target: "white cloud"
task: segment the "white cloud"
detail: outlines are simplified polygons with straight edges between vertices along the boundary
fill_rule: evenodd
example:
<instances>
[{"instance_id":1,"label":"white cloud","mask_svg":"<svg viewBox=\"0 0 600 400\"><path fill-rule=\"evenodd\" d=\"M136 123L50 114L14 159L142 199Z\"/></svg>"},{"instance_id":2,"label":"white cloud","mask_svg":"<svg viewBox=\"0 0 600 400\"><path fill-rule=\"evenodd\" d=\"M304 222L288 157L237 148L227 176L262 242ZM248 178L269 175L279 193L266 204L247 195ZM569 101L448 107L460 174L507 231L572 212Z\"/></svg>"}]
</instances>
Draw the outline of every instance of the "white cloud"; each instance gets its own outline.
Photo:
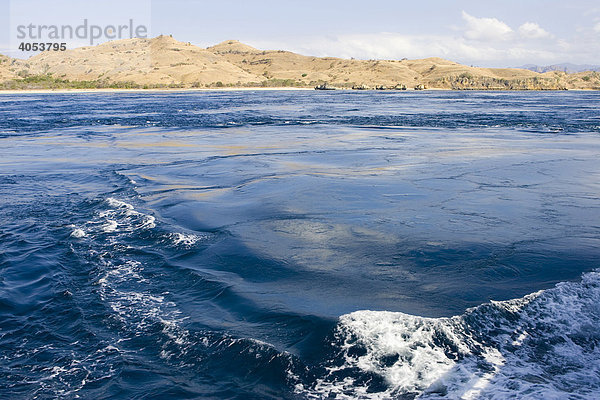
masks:
<instances>
[{"instance_id":1,"label":"white cloud","mask_svg":"<svg viewBox=\"0 0 600 400\"><path fill-rule=\"evenodd\" d=\"M467 24L467 28L465 32L465 36L467 39L478 40L505 40L509 38L514 31L505 23L495 18L478 18L471 15L464 11L462 11L462 18Z\"/></svg>"},{"instance_id":2,"label":"white cloud","mask_svg":"<svg viewBox=\"0 0 600 400\"><path fill-rule=\"evenodd\" d=\"M300 41L293 44L289 42L254 42L250 44L258 48L285 49L302 54L316 56L331 56L344 58L373 59L401 59L405 57L411 59L431 57L440 57L466 64L494 66L504 66L519 65L532 62L541 63L552 63L561 61L560 54L556 53L555 43L549 44L548 48L535 47L514 41L498 42L492 44L476 40L470 40L461 36L451 35L406 35L395 33L374 33L365 34L341 35L327 38L319 37L305 37Z\"/></svg>"},{"instance_id":3,"label":"white cloud","mask_svg":"<svg viewBox=\"0 0 600 400\"><path fill-rule=\"evenodd\" d=\"M563 62L598 64L598 54L600 54L600 43L596 34L588 28L585 34L578 34L569 39L554 36L534 22L526 22L514 30L505 23L495 18L477 18L463 11L462 18L466 23L458 29L448 28L447 34L437 34L413 35L387 32L342 35L297 37L292 41L262 41L249 43L257 48L284 49L307 55L365 59L390 59L440 57L468 65L496 67L532 64L546 65ZM600 22L593 28L600 33Z\"/></svg>"},{"instance_id":4,"label":"white cloud","mask_svg":"<svg viewBox=\"0 0 600 400\"><path fill-rule=\"evenodd\" d=\"M552 35L548 32L542 28L536 23L532 22L526 22L520 26L518 30L521 36L525 38L532 39L538 39L551 37Z\"/></svg>"},{"instance_id":5,"label":"white cloud","mask_svg":"<svg viewBox=\"0 0 600 400\"><path fill-rule=\"evenodd\" d=\"M593 30L599 33L600 33L600 22L599 22L594 26Z\"/></svg>"}]
</instances>

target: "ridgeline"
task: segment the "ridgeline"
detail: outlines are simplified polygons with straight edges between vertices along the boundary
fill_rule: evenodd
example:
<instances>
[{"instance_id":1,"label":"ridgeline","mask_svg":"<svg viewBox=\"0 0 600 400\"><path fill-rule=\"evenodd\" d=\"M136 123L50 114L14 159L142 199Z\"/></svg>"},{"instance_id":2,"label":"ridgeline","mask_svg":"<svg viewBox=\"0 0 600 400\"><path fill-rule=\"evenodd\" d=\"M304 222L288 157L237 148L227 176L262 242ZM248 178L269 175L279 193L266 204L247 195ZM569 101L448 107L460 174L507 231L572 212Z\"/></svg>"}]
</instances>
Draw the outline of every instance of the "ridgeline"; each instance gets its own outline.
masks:
<instances>
[{"instance_id":1,"label":"ridgeline","mask_svg":"<svg viewBox=\"0 0 600 400\"><path fill-rule=\"evenodd\" d=\"M234 40L227 41L205 49L162 35L152 39L126 39L64 51L49 51L38 54L26 60L14 59L0 55L0 90L125 88L138 89L183 88L313 87L318 86L343 89L411 89L498 90L551 90L584 89L600 90L600 72L589 71L570 74L562 71L536 72L524 69L506 68L482 68L466 66L440 58L430 58L415 60L362 60L306 56L283 50L259 50Z\"/></svg>"}]
</instances>

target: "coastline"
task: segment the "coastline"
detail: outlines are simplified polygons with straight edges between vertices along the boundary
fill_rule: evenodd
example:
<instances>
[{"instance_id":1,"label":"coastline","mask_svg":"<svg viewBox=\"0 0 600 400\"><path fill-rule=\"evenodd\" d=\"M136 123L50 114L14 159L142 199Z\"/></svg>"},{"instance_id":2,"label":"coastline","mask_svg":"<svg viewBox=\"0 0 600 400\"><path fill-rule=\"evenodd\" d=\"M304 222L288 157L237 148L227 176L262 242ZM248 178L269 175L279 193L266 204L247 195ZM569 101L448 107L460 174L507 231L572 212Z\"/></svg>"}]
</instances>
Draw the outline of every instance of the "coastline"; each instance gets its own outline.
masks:
<instances>
[{"instance_id":1,"label":"coastline","mask_svg":"<svg viewBox=\"0 0 600 400\"><path fill-rule=\"evenodd\" d=\"M155 93L166 92L170 93L183 92L225 92L248 91L314 91L315 88L297 87L229 87L227 88L173 88L143 89L137 88L131 89L113 88L91 89L42 89L20 90L0 90L0 95L40 94L69 94L92 93ZM512 90L508 89L504 90L489 89L461 90L446 88L430 88L422 90L408 90L404 91L396 90L368 90L362 91L342 88L344 89L337 89L333 92L383 92L387 93L392 92L408 93L419 92L444 91L467 91L504 92L535 92L539 91L548 92L563 92L567 91L574 92L598 92L599 90L595 89L581 88L562 90Z\"/></svg>"},{"instance_id":2,"label":"coastline","mask_svg":"<svg viewBox=\"0 0 600 400\"><path fill-rule=\"evenodd\" d=\"M82 93L115 93L156 92L211 92L216 91L220 92L243 91L298 91L315 90L312 88L290 87L242 87L238 88L232 87L226 88L179 88L141 89L137 88L131 89L110 88L96 89L43 89L21 90L0 90L0 95L5 94L11 95L20 94L59 94Z\"/></svg>"},{"instance_id":3,"label":"coastline","mask_svg":"<svg viewBox=\"0 0 600 400\"><path fill-rule=\"evenodd\" d=\"M275 50L260 50L236 41L226 41L207 48L202 48L162 35L149 40L129 39L73 49L66 53L46 53L30 57L26 60L14 59L0 55L0 93L9 94L34 93L103 93L136 92L295 90L309 90L322 85L344 91L353 87L360 90L413 88L435 90L520 91L537 90L600 90L600 72L590 71L571 73L556 71L541 73L521 68L487 68L468 66L438 57L410 60L361 60L306 56L298 53ZM151 68L146 62L145 56L151 56L155 61ZM81 65L87 65L85 73L81 69Z\"/></svg>"}]
</instances>

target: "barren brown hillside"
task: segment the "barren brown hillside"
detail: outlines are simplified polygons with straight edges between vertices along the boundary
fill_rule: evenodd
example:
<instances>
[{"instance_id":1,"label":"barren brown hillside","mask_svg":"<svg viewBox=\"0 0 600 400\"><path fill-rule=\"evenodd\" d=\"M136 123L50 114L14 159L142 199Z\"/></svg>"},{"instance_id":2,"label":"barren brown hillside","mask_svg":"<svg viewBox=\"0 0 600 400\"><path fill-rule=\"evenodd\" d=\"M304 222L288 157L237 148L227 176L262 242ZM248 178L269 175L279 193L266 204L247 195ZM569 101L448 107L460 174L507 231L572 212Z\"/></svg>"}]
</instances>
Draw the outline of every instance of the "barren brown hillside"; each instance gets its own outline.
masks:
<instances>
[{"instance_id":1,"label":"barren brown hillside","mask_svg":"<svg viewBox=\"0 0 600 400\"><path fill-rule=\"evenodd\" d=\"M0 82L12 79L15 79L17 76L12 67L11 66L12 61L13 60L8 57L1 55L0 56Z\"/></svg>"},{"instance_id":2,"label":"barren brown hillside","mask_svg":"<svg viewBox=\"0 0 600 400\"><path fill-rule=\"evenodd\" d=\"M484 68L470 67L437 57L417 60L363 60L311 57L280 50L259 50L231 39L208 49L248 72L271 79L292 81L308 86L324 83L340 87L348 87L364 85L368 87L406 85L409 89L421 84L431 88L459 89L552 89L600 87L600 80L596 79L581 80L572 75L551 73L541 74L524 69L492 68Z\"/></svg>"},{"instance_id":3,"label":"barren brown hillside","mask_svg":"<svg viewBox=\"0 0 600 400\"><path fill-rule=\"evenodd\" d=\"M187 43L182 43L168 36L160 36L153 39L127 39L109 42L93 47L84 47L62 52L44 52L29 59L23 67L32 75L49 74L56 78L74 81L87 81L104 80L114 82L132 82L142 85L163 85L178 84L202 86L220 81L225 85L247 84L261 80L209 51Z\"/></svg>"},{"instance_id":4,"label":"barren brown hillside","mask_svg":"<svg viewBox=\"0 0 600 400\"><path fill-rule=\"evenodd\" d=\"M401 81L409 82L413 84L420 79L420 75L400 62L390 61L376 61L352 60L328 57L323 58L306 56L286 51L277 50L261 51L235 41L226 41L207 49L220 55L232 63L253 74L271 79L292 80L308 86L326 82L339 86L351 86L355 84L376 85L394 85Z\"/></svg>"},{"instance_id":5,"label":"barren brown hillside","mask_svg":"<svg viewBox=\"0 0 600 400\"><path fill-rule=\"evenodd\" d=\"M600 73L592 72L569 74L562 72L538 73L522 69L477 68L435 57L417 60L361 60L306 56L283 50L259 50L233 39L205 49L162 35L153 39L128 39L108 42L97 46L79 48L62 52L44 52L26 60L12 60L5 57L0 58L0 82L4 81L3 87L22 87L18 83L31 81L64 85L84 82L91 87L126 84L130 87L231 87L282 86L310 87L323 83L342 88L357 86L370 87L403 85L410 89L423 84L426 88L457 89L600 89Z\"/></svg>"}]
</instances>

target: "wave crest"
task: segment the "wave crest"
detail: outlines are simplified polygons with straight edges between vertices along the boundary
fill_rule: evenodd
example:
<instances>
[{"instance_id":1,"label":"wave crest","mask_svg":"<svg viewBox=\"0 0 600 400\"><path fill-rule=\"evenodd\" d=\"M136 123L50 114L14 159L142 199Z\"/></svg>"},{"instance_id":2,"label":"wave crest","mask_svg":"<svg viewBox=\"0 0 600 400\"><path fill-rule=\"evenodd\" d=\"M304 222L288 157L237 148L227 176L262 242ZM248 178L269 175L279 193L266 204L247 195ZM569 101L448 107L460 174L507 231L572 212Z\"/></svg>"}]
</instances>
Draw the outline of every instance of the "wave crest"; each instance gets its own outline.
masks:
<instances>
[{"instance_id":1,"label":"wave crest","mask_svg":"<svg viewBox=\"0 0 600 400\"><path fill-rule=\"evenodd\" d=\"M462 315L449 318L425 318L396 312L374 311L358 311L341 317L335 333L336 356L327 363L325 376L317 381L313 391L319 395L335 395L339 398L394 398L406 396L424 398L487 398L491 399L511 397L557 398L569 396L596 397L600 396L600 332L600 272L591 272L584 275L580 282L561 283L551 289L534 293L518 299L487 303L468 310Z\"/></svg>"}]
</instances>

